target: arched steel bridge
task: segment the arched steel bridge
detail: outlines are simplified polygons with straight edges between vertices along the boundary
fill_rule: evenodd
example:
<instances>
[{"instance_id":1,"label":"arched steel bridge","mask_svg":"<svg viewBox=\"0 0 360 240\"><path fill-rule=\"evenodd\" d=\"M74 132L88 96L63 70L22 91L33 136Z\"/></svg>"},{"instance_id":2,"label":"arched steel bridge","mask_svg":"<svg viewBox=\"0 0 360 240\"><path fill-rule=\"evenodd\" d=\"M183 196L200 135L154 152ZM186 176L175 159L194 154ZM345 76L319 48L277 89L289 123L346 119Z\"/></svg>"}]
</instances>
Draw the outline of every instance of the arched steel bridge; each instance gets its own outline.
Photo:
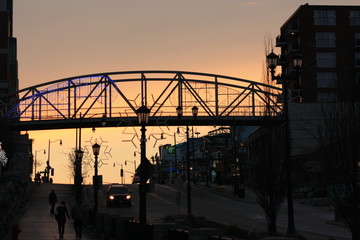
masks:
<instances>
[{"instance_id":1,"label":"arched steel bridge","mask_svg":"<svg viewBox=\"0 0 360 240\"><path fill-rule=\"evenodd\" d=\"M148 125L153 126L161 125L174 126L189 124L202 126L249 125L261 125L283 121L282 104L275 101L280 98L282 89L256 82L243 79L219 75L184 71L127 71L123 72L109 72L72 77L53 81L26 88L1 98L0 105L4 118L11 122L11 126L16 130L61 129L83 127L101 127L102 120L106 117L106 126L139 126L135 111L144 103L151 111ZM195 121L191 112L192 106L197 106L200 111ZM179 105L183 107L183 116L180 121L176 114L176 109ZM18 102L9 104L7 100L11 96L17 96Z\"/></svg>"}]
</instances>

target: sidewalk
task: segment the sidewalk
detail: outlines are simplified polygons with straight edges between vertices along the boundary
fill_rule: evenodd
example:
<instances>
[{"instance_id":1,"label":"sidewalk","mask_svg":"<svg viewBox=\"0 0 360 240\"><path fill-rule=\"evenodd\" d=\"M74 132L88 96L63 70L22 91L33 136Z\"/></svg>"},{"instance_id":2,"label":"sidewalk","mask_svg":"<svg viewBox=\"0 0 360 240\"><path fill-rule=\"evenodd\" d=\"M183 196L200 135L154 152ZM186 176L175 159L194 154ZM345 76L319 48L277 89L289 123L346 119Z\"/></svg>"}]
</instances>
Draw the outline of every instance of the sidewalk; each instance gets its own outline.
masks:
<instances>
[{"instance_id":1,"label":"sidewalk","mask_svg":"<svg viewBox=\"0 0 360 240\"><path fill-rule=\"evenodd\" d=\"M334 213L330 206L330 205L325 206L321 204L319 205L315 204L313 205L310 203L324 203L326 199L313 199L313 201L304 201L304 199L294 199L295 222L297 231L308 239L328 239L333 238L339 240L351 239L351 235L342 222L334 222ZM245 203L254 204L258 204L256 200L256 196L254 192L246 188L244 198L239 198L234 196L232 185L223 185L219 188L215 185L206 186L198 184L192 187L196 188L203 189L233 200ZM279 214L277 221L277 227L279 232L285 232L287 228L287 205L285 200ZM316 228L316 234L314 231Z\"/></svg>"},{"instance_id":2,"label":"sidewalk","mask_svg":"<svg viewBox=\"0 0 360 240\"><path fill-rule=\"evenodd\" d=\"M30 199L26 206L18 222L19 227L21 231L18 238L20 240L50 240L59 239L57 223L53 215L50 214L50 207L48 201L48 196L51 190L54 189L59 203L64 200L66 204L70 215L71 208L74 202L74 198L71 191L71 185L43 183L38 186L33 185L31 191ZM76 239L72 218L66 222L65 227L64 239ZM90 238L84 229L82 240L89 240L95 238Z\"/></svg>"},{"instance_id":3,"label":"sidewalk","mask_svg":"<svg viewBox=\"0 0 360 240\"><path fill-rule=\"evenodd\" d=\"M216 194L221 195L230 199L248 203L252 203L257 204L256 197L255 193L252 191L248 191L246 188L245 190L245 194L243 198L239 198L239 197L234 195L233 185L224 185L218 186L215 184L209 184L209 186L205 186L202 182L201 184L194 185L194 187L197 187L208 190L209 191Z\"/></svg>"},{"instance_id":4,"label":"sidewalk","mask_svg":"<svg viewBox=\"0 0 360 240\"><path fill-rule=\"evenodd\" d=\"M71 191L71 185L61 184L52 184L46 183L39 186L34 185L32 186L30 199L25 208L18 222L17 222L21 231L18 240L40 240L59 239L57 228L57 224L53 216L49 212L50 208L48 201L48 195L53 188L58 197L58 203L63 200L66 201L69 212L74 202L74 198ZM303 232L307 236L311 236L307 239L319 239L321 238L313 238L308 232L310 230L299 225L308 226L303 222L311 219L312 225L318 229L319 234L326 236L336 236L336 239L350 239L347 237L343 238L339 236L348 236L348 231L343 227L327 223L326 220L332 219L332 213L325 207L313 207L300 204L295 200L296 207L302 209L302 213L297 214L297 225L299 232ZM223 188L219 189L214 185L208 187L199 184L192 187L212 192L237 201L247 203L256 204L255 194L251 191L246 191L244 198L239 199L233 195L232 186L227 185ZM64 239L76 240L72 220L66 222ZM92 195L88 188L84 188L84 204L91 208ZM286 229L287 221L286 213L283 217L279 217L278 222L278 227L282 230ZM93 240L96 238L91 236L90 229L84 229L82 240ZM322 239L329 239L324 237Z\"/></svg>"}]
</instances>

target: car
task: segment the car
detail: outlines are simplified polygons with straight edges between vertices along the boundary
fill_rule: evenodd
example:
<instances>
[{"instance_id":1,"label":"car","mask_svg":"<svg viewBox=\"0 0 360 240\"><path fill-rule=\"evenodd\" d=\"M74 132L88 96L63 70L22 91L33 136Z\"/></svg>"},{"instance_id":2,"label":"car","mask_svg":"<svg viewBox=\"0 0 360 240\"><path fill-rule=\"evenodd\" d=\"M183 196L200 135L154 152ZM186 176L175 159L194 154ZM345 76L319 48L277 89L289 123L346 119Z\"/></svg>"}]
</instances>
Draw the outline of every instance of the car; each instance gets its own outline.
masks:
<instances>
[{"instance_id":1,"label":"car","mask_svg":"<svg viewBox=\"0 0 360 240\"><path fill-rule=\"evenodd\" d=\"M106 192L106 201L107 207L112 207L116 205L126 205L127 207L131 207L132 195L132 194L129 190L125 185L121 185L113 184L109 186Z\"/></svg>"},{"instance_id":2,"label":"car","mask_svg":"<svg viewBox=\"0 0 360 240\"><path fill-rule=\"evenodd\" d=\"M133 179L132 184L139 183L140 183L140 176L135 175L134 177L133 175Z\"/></svg>"}]
</instances>

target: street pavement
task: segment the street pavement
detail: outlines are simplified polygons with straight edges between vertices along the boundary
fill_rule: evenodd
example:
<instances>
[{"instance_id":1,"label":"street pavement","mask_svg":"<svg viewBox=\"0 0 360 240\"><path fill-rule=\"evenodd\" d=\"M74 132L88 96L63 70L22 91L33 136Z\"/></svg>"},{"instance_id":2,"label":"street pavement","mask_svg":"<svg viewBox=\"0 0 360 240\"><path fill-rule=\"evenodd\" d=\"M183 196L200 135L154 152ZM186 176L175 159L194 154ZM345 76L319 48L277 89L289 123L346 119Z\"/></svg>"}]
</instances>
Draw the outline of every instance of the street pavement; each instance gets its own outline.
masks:
<instances>
[{"instance_id":1,"label":"street pavement","mask_svg":"<svg viewBox=\"0 0 360 240\"><path fill-rule=\"evenodd\" d=\"M60 202L64 200L66 204L70 215L70 212L75 200L71 191L71 185L59 184L42 183L38 186L34 185L32 186L30 199L26 206L17 223L21 232L19 233L18 238L20 240L50 240L59 239L57 223L53 215L50 214L50 206L48 202L48 195L53 188L57 196L58 203L56 204L55 209ZM76 239L72 219L66 221L65 228L64 239L70 239L68 240ZM82 240L87 240L94 239L89 236L87 229L84 229Z\"/></svg>"},{"instance_id":2,"label":"street pavement","mask_svg":"<svg viewBox=\"0 0 360 240\"><path fill-rule=\"evenodd\" d=\"M54 189L58 199L59 204L63 199L67 204L69 212L74 202L74 198L71 189L71 185L43 183L38 186L34 185L32 186L30 199L19 219L14 225L18 224L21 231L18 238L20 240L40 240L59 239L57 224L53 215L50 214L50 207L48 201L48 196L51 190ZM305 211L308 217L304 216L305 221L311 221L312 225L317 229L322 236L331 236L335 239L350 239L350 235L343 225L332 222L333 214L328 207L324 207L304 206L295 199L295 206ZM234 200L250 203L256 203L255 196L252 192L247 191L243 199L234 198L232 191L231 186L225 186L219 189L215 186L209 187L205 187L198 184L195 188L201 189L215 193ZM76 239L72 219L66 222L64 239ZM307 229L303 229L299 226L298 230L304 234L309 239L320 239L319 236L312 235ZM82 240L92 240L96 238L92 236L90 229L85 228L83 234ZM286 229L286 218L282 219L278 220L279 228ZM89 207L93 204L85 201L92 201L91 197L84 197L84 205ZM173 188L170 184L165 187ZM212 219L221 221L220 215L218 219Z\"/></svg>"}]
</instances>

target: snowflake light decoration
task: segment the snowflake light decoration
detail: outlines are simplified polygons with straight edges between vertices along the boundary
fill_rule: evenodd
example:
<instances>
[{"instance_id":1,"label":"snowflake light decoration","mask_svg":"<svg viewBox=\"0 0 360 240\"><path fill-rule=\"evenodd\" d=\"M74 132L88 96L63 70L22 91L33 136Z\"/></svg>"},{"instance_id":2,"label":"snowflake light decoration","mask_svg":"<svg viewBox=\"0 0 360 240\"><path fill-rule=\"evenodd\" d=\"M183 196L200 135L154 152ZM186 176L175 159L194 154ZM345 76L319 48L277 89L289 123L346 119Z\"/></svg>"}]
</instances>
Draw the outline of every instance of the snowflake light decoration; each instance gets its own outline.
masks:
<instances>
[{"instance_id":1,"label":"snowflake light decoration","mask_svg":"<svg viewBox=\"0 0 360 240\"><path fill-rule=\"evenodd\" d=\"M2 142L0 142L0 163L2 166L6 166L8 159L6 156L6 154L4 150L2 148Z\"/></svg>"},{"instance_id":2,"label":"snowflake light decoration","mask_svg":"<svg viewBox=\"0 0 360 240\"><path fill-rule=\"evenodd\" d=\"M98 159L98 166L100 169L102 165L108 165L107 160L108 162L109 158L112 158L111 152L112 148L109 148L107 145L103 144L108 142L109 141L104 141L100 136L100 141L96 138L93 142L93 137L90 137L92 138L88 141L85 142L89 143L89 145L85 145L85 149L84 151L85 155L85 159L87 159L88 160L84 163L91 166L94 161L92 158L92 146L94 143L98 143L101 147L101 149L104 153L101 158ZM89 150L90 148L90 152Z\"/></svg>"}]
</instances>

